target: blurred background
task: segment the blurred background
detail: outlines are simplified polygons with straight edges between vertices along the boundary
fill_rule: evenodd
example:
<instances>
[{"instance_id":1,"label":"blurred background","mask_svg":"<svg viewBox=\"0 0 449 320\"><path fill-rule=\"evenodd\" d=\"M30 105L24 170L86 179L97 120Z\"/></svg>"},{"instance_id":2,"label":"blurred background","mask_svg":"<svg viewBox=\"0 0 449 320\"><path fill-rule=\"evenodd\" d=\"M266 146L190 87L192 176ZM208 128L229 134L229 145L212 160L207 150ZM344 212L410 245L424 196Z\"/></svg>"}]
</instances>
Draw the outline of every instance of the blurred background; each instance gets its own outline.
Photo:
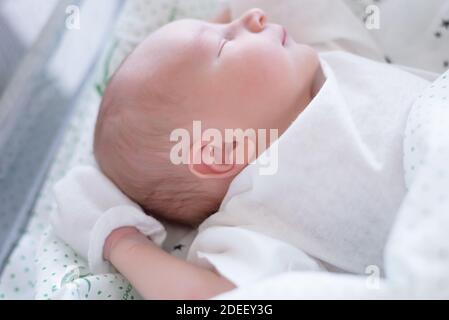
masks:
<instances>
[{"instance_id":1,"label":"blurred background","mask_svg":"<svg viewBox=\"0 0 449 320\"><path fill-rule=\"evenodd\" d=\"M56 150L64 128L79 94L82 90L94 69L94 63L110 39L112 27L123 1L119 0L97 0L93 1L73 0L47 0L43 1L25 0L0 0L0 271L5 260L24 228L31 208L38 194L47 170Z\"/></svg>"},{"instance_id":2,"label":"blurred background","mask_svg":"<svg viewBox=\"0 0 449 320\"><path fill-rule=\"evenodd\" d=\"M32 45L49 18L56 5L57 0L48 0L38 4L34 1L15 0L3 0L0 4L0 91L2 93L9 81L14 71L27 51ZM24 16L29 18L23 19Z\"/></svg>"}]
</instances>

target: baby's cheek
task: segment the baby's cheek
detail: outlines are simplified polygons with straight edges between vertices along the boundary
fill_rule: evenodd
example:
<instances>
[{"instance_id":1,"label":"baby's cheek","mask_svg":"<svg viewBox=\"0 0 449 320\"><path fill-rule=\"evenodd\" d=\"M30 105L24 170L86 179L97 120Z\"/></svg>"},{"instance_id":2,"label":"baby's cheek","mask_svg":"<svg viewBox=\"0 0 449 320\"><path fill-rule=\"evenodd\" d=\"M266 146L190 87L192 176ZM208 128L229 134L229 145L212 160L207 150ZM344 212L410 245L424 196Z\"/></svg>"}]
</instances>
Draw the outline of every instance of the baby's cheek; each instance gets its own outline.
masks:
<instances>
[{"instance_id":1,"label":"baby's cheek","mask_svg":"<svg viewBox=\"0 0 449 320\"><path fill-rule=\"evenodd\" d=\"M242 85L249 89L249 88L257 90L260 92L265 92L273 90L277 88L283 88L289 77L289 68L288 61L282 53L276 50L271 50L267 48L264 49L252 50L247 50L244 54L238 55L230 62L228 71L231 73L233 78L242 83Z\"/></svg>"}]
</instances>

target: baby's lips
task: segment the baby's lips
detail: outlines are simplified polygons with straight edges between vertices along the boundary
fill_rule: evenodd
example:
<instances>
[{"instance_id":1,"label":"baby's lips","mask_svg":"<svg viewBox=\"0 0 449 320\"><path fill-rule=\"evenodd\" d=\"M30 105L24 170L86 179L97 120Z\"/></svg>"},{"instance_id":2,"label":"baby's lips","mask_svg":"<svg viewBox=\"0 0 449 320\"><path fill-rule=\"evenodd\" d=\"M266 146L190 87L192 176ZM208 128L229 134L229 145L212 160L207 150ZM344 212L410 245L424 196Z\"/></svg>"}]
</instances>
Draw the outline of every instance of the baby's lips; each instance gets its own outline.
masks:
<instances>
[{"instance_id":1,"label":"baby's lips","mask_svg":"<svg viewBox=\"0 0 449 320\"><path fill-rule=\"evenodd\" d=\"M284 26L280 25L279 26L280 32L280 37L281 43L284 47L285 46L290 42L290 38L291 39L287 30Z\"/></svg>"}]
</instances>

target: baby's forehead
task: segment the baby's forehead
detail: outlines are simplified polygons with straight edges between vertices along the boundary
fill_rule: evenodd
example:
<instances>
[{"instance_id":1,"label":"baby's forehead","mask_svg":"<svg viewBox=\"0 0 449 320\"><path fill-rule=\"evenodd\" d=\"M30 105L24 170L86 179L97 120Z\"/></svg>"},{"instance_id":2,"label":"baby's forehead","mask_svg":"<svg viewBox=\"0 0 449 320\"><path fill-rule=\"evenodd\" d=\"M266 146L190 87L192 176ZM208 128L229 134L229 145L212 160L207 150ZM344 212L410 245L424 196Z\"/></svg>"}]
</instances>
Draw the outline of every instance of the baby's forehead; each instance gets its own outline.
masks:
<instances>
[{"instance_id":1,"label":"baby's forehead","mask_svg":"<svg viewBox=\"0 0 449 320\"><path fill-rule=\"evenodd\" d=\"M204 21L192 19L180 19L182 20L177 20L166 25L162 27L157 31L155 33L175 32L175 33L186 36L193 35L206 25L208 24Z\"/></svg>"},{"instance_id":2,"label":"baby's forehead","mask_svg":"<svg viewBox=\"0 0 449 320\"><path fill-rule=\"evenodd\" d=\"M201 58L202 54L210 53L208 49L212 43L217 42L218 47L217 27L204 21L189 19L184 19L173 22L155 32L153 41L158 44L171 49L170 53L173 53L181 55L185 57L192 57Z\"/></svg>"},{"instance_id":3,"label":"baby's forehead","mask_svg":"<svg viewBox=\"0 0 449 320\"><path fill-rule=\"evenodd\" d=\"M204 28L202 21L190 20L179 20L163 27L147 38L128 58L115 78L118 89L112 91L117 95L143 98L149 96L166 96L168 91L171 95L186 96L199 84L203 84L207 74L203 72L205 63L201 61L201 54L195 46L195 40Z\"/></svg>"},{"instance_id":4,"label":"baby's forehead","mask_svg":"<svg viewBox=\"0 0 449 320\"><path fill-rule=\"evenodd\" d=\"M195 20L179 20L163 27L150 36L145 40L135 60L139 65L143 59L154 68L165 73L171 73L175 72L180 77L184 71L190 76L204 69L211 56L211 48L214 44L215 38L206 32L210 29L207 23Z\"/></svg>"}]
</instances>

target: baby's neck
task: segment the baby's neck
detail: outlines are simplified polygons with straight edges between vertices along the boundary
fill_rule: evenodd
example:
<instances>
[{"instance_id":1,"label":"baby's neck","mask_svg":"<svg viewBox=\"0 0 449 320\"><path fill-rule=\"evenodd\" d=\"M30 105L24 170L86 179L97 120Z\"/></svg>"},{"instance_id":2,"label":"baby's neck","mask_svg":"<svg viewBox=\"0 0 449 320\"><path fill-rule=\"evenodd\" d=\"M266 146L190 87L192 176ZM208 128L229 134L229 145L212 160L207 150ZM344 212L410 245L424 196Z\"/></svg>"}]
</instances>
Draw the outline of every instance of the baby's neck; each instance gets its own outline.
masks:
<instances>
[{"instance_id":1,"label":"baby's neck","mask_svg":"<svg viewBox=\"0 0 449 320\"><path fill-rule=\"evenodd\" d=\"M326 79L320 63L318 62L312 76L308 86L304 91L304 94L302 94L301 98L297 103L294 113L291 118L293 122L308 106L319 92L324 84Z\"/></svg>"},{"instance_id":2,"label":"baby's neck","mask_svg":"<svg viewBox=\"0 0 449 320\"><path fill-rule=\"evenodd\" d=\"M310 103L313 99L319 92L324 84L326 79L320 63L315 74L311 88L311 98L309 102Z\"/></svg>"}]
</instances>

